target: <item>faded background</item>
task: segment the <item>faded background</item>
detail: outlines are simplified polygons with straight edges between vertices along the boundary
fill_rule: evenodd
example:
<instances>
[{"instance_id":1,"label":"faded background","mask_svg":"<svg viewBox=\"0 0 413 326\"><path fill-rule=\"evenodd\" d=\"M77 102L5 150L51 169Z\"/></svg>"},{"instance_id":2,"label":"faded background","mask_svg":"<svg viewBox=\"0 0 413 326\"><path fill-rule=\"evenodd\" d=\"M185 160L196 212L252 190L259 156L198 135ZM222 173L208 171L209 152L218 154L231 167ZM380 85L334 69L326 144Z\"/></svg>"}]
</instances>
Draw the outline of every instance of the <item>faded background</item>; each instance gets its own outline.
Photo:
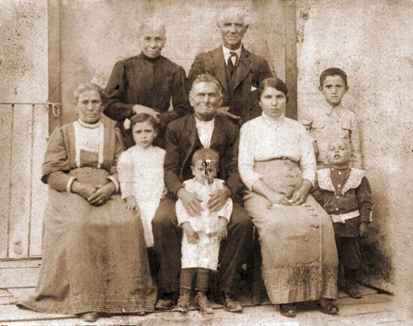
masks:
<instances>
[{"instance_id":1,"label":"faded background","mask_svg":"<svg viewBox=\"0 0 413 326\"><path fill-rule=\"evenodd\" d=\"M323 99L318 90L318 79L321 71L332 66L342 68L347 72L350 89L342 102L357 111L361 123L365 166L373 191L375 206L370 237L362 244L366 263L361 277L364 282L395 294L397 306L404 315L413 311L412 245L413 223L412 204L413 110L413 2L409 0L298 0L294 1L246 0L230 1L232 5L244 7L250 14L251 26L245 38L246 47L256 53L266 57L279 77L296 84L298 105L293 100L290 109L293 114L319 104ZM41 255L41 212L47 193L39 181L40 166L48 132L60 123L67 123L76 119L73 109L72 91L81 83L96 77L105 84L116 61L138 54L140 50L136 32L139 22L154 15L164 19L167 29L167 41L163 54L188 70L196 54L201 51L212 50L220 44L220 36L216 26L217 13L228 5L228 1L173 1L104 0L72 1L40 0L34 1L0 0L0 128L0 192L0 266L10 266L12 260L29 261ZM60 117L54 116L47 102L62 103ZM32 284L38 275L34 272L21 279L23 283ZM294 35L287 27L295 23ZM291 15L291 10L295 5L295 15Z\"/></svg>"}]
</instances>

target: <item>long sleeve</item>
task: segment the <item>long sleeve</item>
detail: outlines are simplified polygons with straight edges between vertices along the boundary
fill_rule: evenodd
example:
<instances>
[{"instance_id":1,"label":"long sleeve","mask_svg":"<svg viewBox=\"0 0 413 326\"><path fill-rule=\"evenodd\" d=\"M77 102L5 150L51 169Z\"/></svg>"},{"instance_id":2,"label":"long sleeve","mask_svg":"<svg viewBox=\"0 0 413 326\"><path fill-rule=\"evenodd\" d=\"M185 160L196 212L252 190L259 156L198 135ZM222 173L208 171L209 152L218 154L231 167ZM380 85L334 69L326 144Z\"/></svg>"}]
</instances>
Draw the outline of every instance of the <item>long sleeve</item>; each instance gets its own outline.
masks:
<instances>
[{"instance_id":1,"label":"long sleeve","mask_svg":"<svg viewBox=\"0 0 413 326\"><path fill-rule=\"evenodd\" d=\"M227 160L226 162L227 166L226 167L228 175L227 178L227 183L228 187L231 191L234 198L236 198L240 193L244 186L241 179L238 168L239 148L239 132L238 128L234 125L233 126L232 130L229 134L229 139L227 145L228 145L226 153Z\"/></svg>"},{"instance_id":2,"label":"long sleeve","mask_svg":"<svg viewBox=\"0 0 413 326\"><path fill-rule=\"evenodd\" d=\"M269 78L273 77L273 75L268 62L267 60L263 59L264 60L260 60L259 77L258 83L257 84L257 88L261 82L266 79Z\"/></svg>"},{"instance_id":3,"label":"long sleeve","mask_svg":"<svg viewBox=\"0 0 413 326\"><path fill-rule=\"evenodd\" d=\"M372 220L371 216L372 208L373 204L372 199L371 189L367 178L363 177L359 187L356 190L356 194L359 206L360 215L362 223L363 222L371 222Z\"/></svg>"},{"instance_id":4,"label":"long sleeve","mask_svg":"<svg viewBox=\"0 0 413 326\"><path fill-rule=\"evenodd\" d=\"M119 181L117 167L117 163L119 159L119 158L124 151L124 146L120 132L116 127L114 130L116 139L115 140L115 145L114 158L112 166L109 172L110 172L110 176L107 178L109 179L115 184L116 188L116 192L119 191Z\"/></svg>"},{"instance_id":5,"label":"long sleeve","mask_svg":"<svg viewBox=\"0 0 413 326\"><path fill-rule=\"evenodd\" d=\"M311 192L311 194L314 198L320 205L320 206L324 207L324 192L319 186L317 181L316 183L312 189Z\"/></svg>"},{"instance_id":6,"label":"long sleeve","mask_svg":"<svg viewBox=\"0 0 413 326\"><path fill-rule=\"evenodd\" d=\"M312 140L308 133L303 133L300 140L300 152L301 150L300 166L302 173L302 178L310 181L313 185L315 184L317 167L316 162L313 145L312 144Z\"/></svg>"},{"instance_id":7,"label":"long sleeve","mask_svg":"<svg viewBox=\"0 0 413 326\"><path fill-rule=\"evenodd\" d=\"M125 67L123 63L120 61L115 64L111 75L105 91L106 99L104 106L104 113L110 118L117 121L122 121L125 119L130 117L132 110L134 104L123 103L126 97L127 81Z\"/></svg>"},{"instance_id":8,"label":"long sleeve","mask_svg":"<svg viewBox=\"0 0 413 326\"><path fill-rule=\"evenodd\" d=\"M67 172L70 171L70 166L67 151L63 137L63 130L60 128L56 128L49 140L48 145L46 150L44 162L42 166L42 176L41 180L52 188L60 192L67 191L68 182L72 179Z\"/></svg>"},{"instance_id":9,"label":"long sleeve","mask_svg":"<svg viewBox=\"0 0 413 326\"><path fill-rule=\"evenodd\" d=\"M360 130L356 115L354 115L351 121L351 130L350 139L352 148L351 163L352 167L359 169L363 169L362 153L361 146L361 141Z\"/></svg>"},{"instance_id":10,"label":"long sleeve","mask_svg":"<svg viewBox=\"0 0 413 326\"><path fill-rule=\"evenodd\" d=\"M49 174L46 179L48 185L53 189L60 192L64 192L69 190L70 189L73 182L76 178L72 177L71 177L66 173L62 171L56 171Z\"/></svg>"},{"instance_id":11,"label":"long sleeve","mask_svg":"<svg viewBox=\"0 0 413 326\"><path fill-rule=\"evenodd\" d=\"M187 94L186 87L186 76L185 71L181 66L172 77L173 80L172 93L172 100L173 110L161 113L159 116L161 126L165 128L172 121L189 113L190 111L190 106Z\"/></svg>"},{"instance_id":12,"label":"long sleeve","mask_svg":"<svg viewBox=\"0 0 413 326\"><path fill-rule=\"evenodd\" d=\"M133 184L134 174L134 168L132 155L128 152L123 152L120 156L117 164L117 168L118 172L122 198L125 198L130 196L134 196Z\"/></svg>"},{"instance_id":13,"label":"long sleeve","mask_svg":"<svg viewBox=\"0 0 413 326\"><path fill-rule=\"evenodd\" d=\"M176 195L177 192L183 185L179 177L180 169L181 168L180 161L180 155L181 151L178 140L176 136L177 131L172 129L169 126L166 131L165 140L165 149L166 151L164 167L165 175L165 184L169 191Z\"/></svg>"},{"instance_id":14,"label":"long sleeve","mask_svg":"<svg viewBox=\"0 0 413 326\"><path fill-rule=\"evenodd\" d=\"M238 165L241 178L245 185L251 190L254 183L262 177L262 176L254 171L255 159L255 136L252 129L250 124L247 123L242 126L240 134L239 151Z\"/></svg>"}]
</instances>

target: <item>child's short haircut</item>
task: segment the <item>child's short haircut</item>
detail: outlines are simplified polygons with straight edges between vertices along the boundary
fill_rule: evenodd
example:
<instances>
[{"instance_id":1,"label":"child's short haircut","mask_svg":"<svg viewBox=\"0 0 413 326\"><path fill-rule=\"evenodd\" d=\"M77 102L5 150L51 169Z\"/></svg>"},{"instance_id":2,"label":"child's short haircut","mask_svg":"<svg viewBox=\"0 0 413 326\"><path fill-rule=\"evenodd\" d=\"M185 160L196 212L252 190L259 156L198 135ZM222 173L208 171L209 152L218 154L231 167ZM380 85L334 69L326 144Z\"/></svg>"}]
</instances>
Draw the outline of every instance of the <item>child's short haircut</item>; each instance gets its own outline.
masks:
<instances>
[{"instance_id":1,"label":"child's short haircut","mask_svg":"<svg viewBox=\"0 0 413 326\"><path fill-rule=\"evenodd\" d=\"M321 73L320 78L320 86L323 87L323 83L325 79L329 76L339 76L343 79L346 88L348 87L347 80L347 76L345 72L342 69L338 68L328 68Z\"/></svg>"},{"instance_id":2,"label":"child's short haircut","mask_svg":"<svg viewBox=\"0 0 413 326\"><path fill-rule=\"evenodd\" d=\"M347 148L351 153L352 151L351 143L346 139L345 138L333 137L332 139L331 137L328 143L328 146L330 146L330 144L334 141L343 141L346 145Z\"/></svg>"},{"instance_id":3,"label":"child's short haircut","mask_svg":"<svg viewBox=\"0 0 413 326\"><path fill-rule=\"evenodd\" d=\"M140 114L133 115L130 119L131 123L131 127L133 127L136 123L140 122L144 122L148 121L152 125L155 130L157 130L159 123L159 119L153 116L146 113L138 113Z\"/></svg>"},{"instance_id":4,"label":"child's short haircut","mask_svg":"<svg viewBox=\"0 0 413 326\"><path fill-rule=\"evenodd\" d=\"M217 152L211 149L205 148L204 148L197 150L193 155L192 160L192 164L193 166L195 162L199 160L206 161L206 160L210 160L217 166L218 166L219 160L219 156Z\"/></svg>"}]
</instances>

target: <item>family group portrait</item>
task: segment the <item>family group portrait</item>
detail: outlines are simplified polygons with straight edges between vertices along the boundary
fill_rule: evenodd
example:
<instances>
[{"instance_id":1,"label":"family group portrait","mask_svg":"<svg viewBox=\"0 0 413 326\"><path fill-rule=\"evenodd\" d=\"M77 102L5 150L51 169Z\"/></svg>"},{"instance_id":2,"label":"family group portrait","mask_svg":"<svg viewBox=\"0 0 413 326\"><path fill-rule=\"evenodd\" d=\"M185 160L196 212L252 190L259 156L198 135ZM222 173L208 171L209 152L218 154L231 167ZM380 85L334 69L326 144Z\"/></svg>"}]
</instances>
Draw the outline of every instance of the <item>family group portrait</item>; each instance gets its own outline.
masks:
<instances>
[{"instance_id":1,"label":"family group portrait","mask_svg":"<svg viewBox=\"0 0 413 326\"><path fill-rule=\"evenodd\" d=\"M210 1L104 0L0 0L0 74L4 84L0 94L0 179L0 325L413 325L412 221L413 59L413 2L408 0L333 1L329 0L214 0Z\"/></svg>"}]
</instances>

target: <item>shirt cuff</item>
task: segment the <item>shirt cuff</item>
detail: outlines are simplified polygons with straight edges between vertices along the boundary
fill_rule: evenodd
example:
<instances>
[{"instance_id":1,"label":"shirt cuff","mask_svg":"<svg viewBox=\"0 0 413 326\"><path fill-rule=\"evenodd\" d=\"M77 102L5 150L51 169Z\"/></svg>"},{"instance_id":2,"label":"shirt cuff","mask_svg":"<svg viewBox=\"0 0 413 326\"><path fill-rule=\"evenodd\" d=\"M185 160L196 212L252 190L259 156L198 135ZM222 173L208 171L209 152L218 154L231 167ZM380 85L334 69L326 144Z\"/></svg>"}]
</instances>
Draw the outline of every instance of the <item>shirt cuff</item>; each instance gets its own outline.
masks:
<instances>
[{"instance_id":1,"label":"shirt cuff","mask_svg":"<svg viewBox=\"0 0 413 326\"><path fill-rule=\"evenodd\" d=\"M70 178L67 183L66 187L66 191L69 193L72 193L71 188L73 183L76 179L76 177L70 177Z\"/></svg>"},{"instance_id":2,"label":"shirt cuff","mask_svg":"<svg viewBox=\"0 0 413 326\"><path fill-rule=\"evenodd\" d=\"M360 221L363 222L371 223L373 220L372 215L372 211L371 211L367 214L366 214L362 212L360 216Z\"/></svg>"},{"instance_id":3,"label":"shirt cuff","mask_svg":"<svg viewBox=\"0 0 413 326\"><path fill-rule=\"evenodd\" d=\"M309 173L303 173L302 178L302 180L305 179L309 181L312 185L313 187L315 184L315 176L312 175L312 172L311 174Z\"/></svg>"},{"instance_id":4,"label":"shirt cuff","mask_svg":"<svg viewBox=\"0 0 413 326\"><path fill-rule=\"evenodd\" d=\"M115 192L116 194L119 190L119 184L117 180L113 176L109 176L108 179L112 181L115 185L115 190L116 188Z\"/></svg>"}]
</instances>

